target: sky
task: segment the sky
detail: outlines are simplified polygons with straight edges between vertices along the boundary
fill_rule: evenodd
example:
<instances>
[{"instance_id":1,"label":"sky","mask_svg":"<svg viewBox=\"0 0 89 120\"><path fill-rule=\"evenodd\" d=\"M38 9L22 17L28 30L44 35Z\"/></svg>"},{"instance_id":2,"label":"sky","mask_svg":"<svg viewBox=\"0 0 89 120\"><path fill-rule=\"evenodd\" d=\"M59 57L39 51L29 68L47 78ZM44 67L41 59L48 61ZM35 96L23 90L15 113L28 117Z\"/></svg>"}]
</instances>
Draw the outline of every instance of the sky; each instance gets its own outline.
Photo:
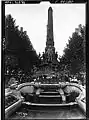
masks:
<instances>
[{"instance_id":1,"label":"sky","mask_svg":"<svg viewBox=\"0 0 89 120\"><path fill-rule=\"evenodd\" d=\"M27 35L28 35L32 43L35 50L36 50L37 54L41 53L45 51L46 44L47 28L48 12L48 8L51 6L53 10L53 24L54 40L55 44L54 45L56 50L61 57L63 55L63 51L65 47L68 42L69 37L71 37L73 32L74 32L76 27L77 29L79 24L85 25L86 19L86 13L85 9L86 5L84 4L51 4L48 2L43 2L39 4L6 4L5 7L5 15L11 14L12 16L16 21L16 25L19 25L19 27L23 27L23 30L26 31L27 31Z\"/></svg>"}]
</instances>

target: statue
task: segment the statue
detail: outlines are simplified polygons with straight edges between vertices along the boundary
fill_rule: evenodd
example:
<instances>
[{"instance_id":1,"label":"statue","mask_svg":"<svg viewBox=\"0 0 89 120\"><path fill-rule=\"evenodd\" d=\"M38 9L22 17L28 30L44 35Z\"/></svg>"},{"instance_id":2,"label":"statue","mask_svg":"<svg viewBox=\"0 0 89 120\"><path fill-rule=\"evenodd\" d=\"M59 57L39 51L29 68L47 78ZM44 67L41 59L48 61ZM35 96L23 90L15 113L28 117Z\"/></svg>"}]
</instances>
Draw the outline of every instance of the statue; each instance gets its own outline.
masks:
<instances>
[{"instance_id":1,"label":"statue","mask_svg":"<svg viewBox=\"0 0 89 120\"><path fill-rule=\"evenodd\" d=\"M51 48L50 47L47 51L47 55L48 61L52 61L52 56L53 52Z\"/></svg>"},{"instance_id":2,"label":"statue","mask_svg":"<svg viewBox=\"0 0 89 120\"><path fill-rule=\"evenodd\" d=\"M55 55L56 61L58 57L58 53L56 51Z\"/></svg>"},{"instance_id":3,"label":"statue","mask_svg":"<svg viewBox=\"0 0 89 120\"><path fill-rule=\"evenodd\" d=\"M41 58L41 54L39 52L39 60Z\"/></svg>"},{"instance_id":4,"label":"statue","mask_svg":"<svg viewBox=\"0 0 89 120\"><path fill-rule=\"evenodd\" d=\"M43 62L47 61L46 60L46 56L44 52L43 51L42 59L43 57Z\"/></svg>"}]
</instances>

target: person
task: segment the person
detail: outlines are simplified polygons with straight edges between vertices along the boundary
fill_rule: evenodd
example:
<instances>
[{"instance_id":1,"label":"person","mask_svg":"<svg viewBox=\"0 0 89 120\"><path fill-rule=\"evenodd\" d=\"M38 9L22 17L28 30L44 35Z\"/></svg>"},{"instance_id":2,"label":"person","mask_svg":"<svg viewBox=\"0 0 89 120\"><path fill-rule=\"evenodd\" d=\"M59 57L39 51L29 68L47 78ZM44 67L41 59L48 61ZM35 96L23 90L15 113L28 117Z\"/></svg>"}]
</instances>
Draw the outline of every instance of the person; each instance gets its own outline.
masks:
<instances>
[{"instance_id":1,"label":"person","mask_svg":"<svg viewBox=\"0 0 89 120\"><path fill-rule=\"evenodd\" d=\"M56 61L58 57L58 55L57 51L55 55Z\"/></svg>"}]
</instances>

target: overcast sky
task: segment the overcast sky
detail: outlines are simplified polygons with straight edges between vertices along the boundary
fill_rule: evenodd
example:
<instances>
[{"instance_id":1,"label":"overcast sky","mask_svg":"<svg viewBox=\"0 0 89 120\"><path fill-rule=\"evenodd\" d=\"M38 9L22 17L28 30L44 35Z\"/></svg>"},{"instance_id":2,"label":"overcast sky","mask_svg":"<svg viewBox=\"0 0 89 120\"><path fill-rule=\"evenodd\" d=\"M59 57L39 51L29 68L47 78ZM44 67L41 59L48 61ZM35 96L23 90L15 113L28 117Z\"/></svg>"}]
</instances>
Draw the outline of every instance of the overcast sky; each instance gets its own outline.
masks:
<instances>
[{"instance_id":1,"label":"overcast sky","mask_svg":"<svg viewBox=\"0 0 89 120\"><path fill-rule=\"evenodd\" d=\"M37 53L41 52L42 53L45 49L46 44L47 26L48 12L48 8L51 6L53 10L53 23L54 39L56 51L57 51L59 55L61 55L63 54L63 50L66 45L66 44L68 41L69 35L70 37L75 30L75 28L77 28L79 24L85 25L85 20L86 22L85 15L85 4L52 4L48 3L44 4L42 3L40 4L6 4L5 7L5 14L11 14L14 19L16 19L16 25L19 25L19 27L23 27L23 30L26 31L27 31L27 35L28 35L33 45L33 46Z\"/></svg>"}]
</instances>

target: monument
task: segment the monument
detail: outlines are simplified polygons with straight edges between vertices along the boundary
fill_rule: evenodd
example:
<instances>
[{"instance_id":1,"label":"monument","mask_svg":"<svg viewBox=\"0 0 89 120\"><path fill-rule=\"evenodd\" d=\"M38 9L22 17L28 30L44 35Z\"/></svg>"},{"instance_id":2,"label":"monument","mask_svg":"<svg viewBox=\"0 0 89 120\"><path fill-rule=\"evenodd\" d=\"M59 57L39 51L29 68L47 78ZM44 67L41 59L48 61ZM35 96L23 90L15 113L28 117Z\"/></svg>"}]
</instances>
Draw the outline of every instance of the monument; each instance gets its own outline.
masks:
<instances>
[{"instance_id":1,"label":"monument","mask_svg":"<svg viewBox=\"0 0 89 120\"><path fill-rule=\"evenodd\" d=\"M49 7L48 12L48 18L47 31L47 39L46 43L45 54L47 62L52 62L52 63L57 61L57 53L55 53L54 41L53 30L53 11L51 7Z\"/></svg>"},{"instance_id":2,"label":"monument","mask_svg":"<svg viewBox=\"0 0 89 120\"><path fill-rule=\"evenodd\" d=\"M37 71L35 72L40 74L38 75L44 74L48 74L57 72L58 67L59 63L57 59L58 57L57 51L56 53L55 51L54 42L53 27L53 11L51 7L49 7L48 12L48 16L47 31L47 35L46 40L47 38L46 42L45 53L44 51L41 57L41 64L39 66L39 71Z\"/></svg>"}]
</instances>

